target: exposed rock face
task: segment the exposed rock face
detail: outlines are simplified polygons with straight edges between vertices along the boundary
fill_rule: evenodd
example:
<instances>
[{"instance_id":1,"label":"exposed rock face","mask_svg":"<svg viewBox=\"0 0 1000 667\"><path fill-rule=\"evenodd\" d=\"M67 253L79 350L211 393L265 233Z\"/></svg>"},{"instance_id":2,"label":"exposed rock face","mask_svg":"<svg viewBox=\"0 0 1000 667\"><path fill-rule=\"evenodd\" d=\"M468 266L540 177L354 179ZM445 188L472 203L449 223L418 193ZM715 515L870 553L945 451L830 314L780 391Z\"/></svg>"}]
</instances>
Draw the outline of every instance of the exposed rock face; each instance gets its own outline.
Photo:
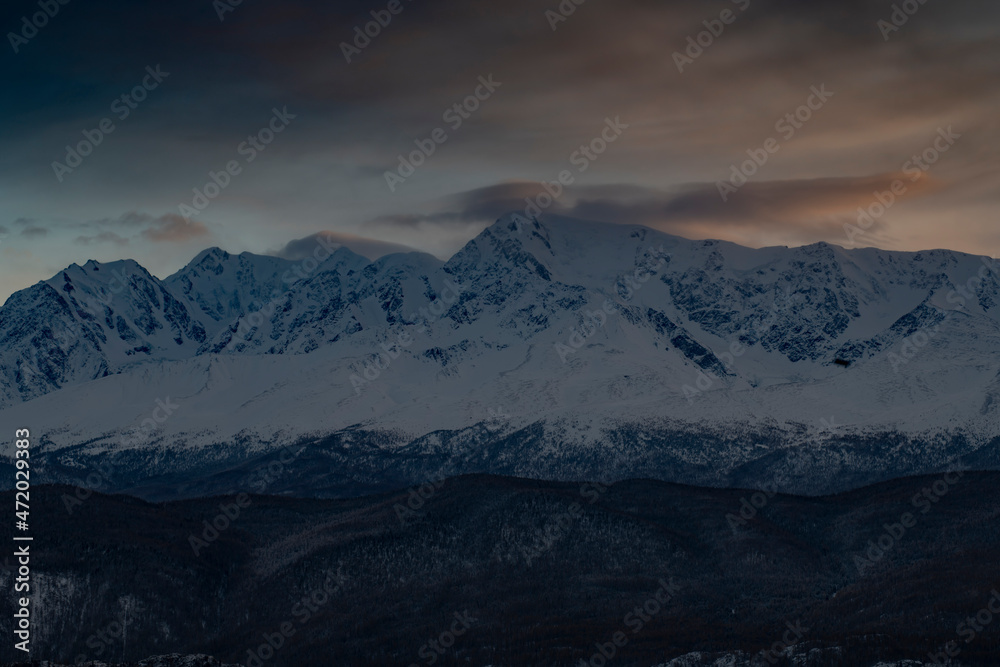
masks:
<instances>
[{"instance_id":1,"label":"exposed rock face","mask_svg":"<svg viewBox=\"0 0 1000 667\"><path fill-rule=\"evenodd\" d=\"M36 423L44 432L44 449L33 453L33 470L43 482L80 483L102 465L101 491L126 490L150 498L243 491L237 480L288 444L316 445L279 482L282 491L303 495L345 495L387 489L446 475L481 472L551 479L646 477L705 485L770 485L792 493L831 493L898 476L936 472L956 459L978 469L1000 467L1000 262L949 251L910 253L844 249L826 244L754 250L723 242L685 240L644 228L555 219L538 222L511 214L485 230L446 262L421 253L387 255L373 263L343 248L295 263L279 258L206 250L175 275L161 281L131 261L75 266L10 298L0 310L0 433Z\"/></svg>"}]
</instances>

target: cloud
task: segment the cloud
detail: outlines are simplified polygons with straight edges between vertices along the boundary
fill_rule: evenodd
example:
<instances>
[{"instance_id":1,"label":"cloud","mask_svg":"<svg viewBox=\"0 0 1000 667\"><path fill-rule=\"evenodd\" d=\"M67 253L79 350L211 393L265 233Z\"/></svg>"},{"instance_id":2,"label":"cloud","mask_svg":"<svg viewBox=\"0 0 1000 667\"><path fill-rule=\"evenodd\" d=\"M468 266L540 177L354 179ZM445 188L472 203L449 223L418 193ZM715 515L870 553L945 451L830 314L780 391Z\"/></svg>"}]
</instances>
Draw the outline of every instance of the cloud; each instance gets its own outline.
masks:
<instances>
[{"instance_id":1,"label":"cloud","mask_svg":"<svg viewBox=\"0 0 1000 667\"><path fill-rule=\"evenodd\" d=\"M202 222L186 219L179 215L170 213L158 216L135 211L130 211L115 217L109 217L90 220L84 222L64 221L51 225L57 229L78 231L73 243L80 245L88 245L106 243L122 246L130 244L133 240L142 239L154 243L181 243L195 239L212 236L207 227Z\"/></svg>"},{"instance_id":2,"label":"cloud","mask_svg":"<svg viewBox=\"0 0 1000 667\"><path fill-rule=\"evenodd\" d=\"M134 211L130 211L123 214L117 218L111 219L106 219L102 222L106 224L110 224L128 227L136 227L143 226L156 221L169 217L169 214L158 218L151 215Z\"/></svg>"},{"instance_id":3,"label":"cloud","mask_svg":"<svg viewBox=\"0 0 1000 667\"><path fill-rule=\"evenodd\" d=\"M392 214L379 216L367 223L373 227L417 229L431 227L441 227L464 228L472 224L491 222L507 212L524 209L526 205L525 199L536 197L545 190L541 183L526 181L510 181L471 190L448 197L435 204L437 211L423 214Z\"/></svg>"},{"instance_id":4,"label":"cloud","mask_svg":"<svg viewBox=\"0 0 1000 667\"><path fill-rule=\"evenodd\" d=\"M414 248L399 244L377 240L345 233L329 231L322 231L307 237L291 241L282 248L268 253L274 256L297 261L312 255L317 246L318 241L322 238L326 245L342 246L370 260L374 260L387 254L414 252Z\"/></svg>"},{"instance_id":5,"label":"cloud","mask_svg":"<svg viewBox=\"0 0 1000 667\"><path fill-rule=\"evenodd\" d=\"M595 199L585 190L569 208L575 218L602 219L657 226L667 226L697 222L709 222L722 226L777 228L851 214L859 207L866 207L875 200L875 193L888 191L896 180L906 187L905 196L916 196L932 192L940 187L940 183L926 176L916 178L900 173L886 173L860 177L838 177L750 182L735 192L729 192L724 202L717 183L705 183L682 186L669 192L650 191L647 195L635 200L635 189L630 187L629 196L615 197L612 192Z\"/></svg>"},{"instance_id":6,"label":"cloud","mask_svg":"<svg viewBox=\"0 0 1000 667\"><path fill-rule=\"evenodd\" d=\"M3 226L0 226L0 238L4 238L9 235L9 229Z\"/></svg>"},{"instance_id":7,"label":"cloud","mask_svg":"<svg viewBox=\"0 0 1000 667\"><path fill-rule=\"evenodd\" d=\"M856 221L858 208L867 208L876 202L876 193L887 193L896 182L906 187L898 199L916 198L939 190L943 183L924 174L916 178L897 171L875 175L749 182L723 200L717 183L694 183L666 190L626 185L570 186L554 202L543 184L523 181L503 183L458 194L441 202L438 210L423 214L387 215L375 218L369 224L375 227L432 233L438 230L447 234L457 226L490 224L505 213L516 211L533 215L530 203L553 203L538 208L543 214L583 220L640 225L691 238L713 238L750 242L755 238L766 239L780 238L789 243L841 240L844 235L843 223ZM867 231L868 239L878 238L881 226L877 224Z\"/></svg>"},{"instance_id":8,"label":"cloud","mask_svg":"<svg viewBox=\"0 0 1000 667\"><path fill-rule=\"evenodd\" d=\"M105 231L92 236L79 236L75 239L75 243L82 245L89 245L99 243L112 243L121 246L129 245L129 239L123 237L111 231Z\"/></svg>"},{"instance_id":9,"label":"cloud","mask_svg":"<svg viewBox=\"0 0 1000 667\"><path fill-rule=\"evenodd\" d=\"M210 236L208 229L203 223L194 220L190 220L176 214L166 214L147 221L148 227L141 232L142 237L153 242L167 242L176 243L185 242L197 238Z\"/></svg>"},{"instance_id":10,"label":"cloud","mask_svg":"<svg viewBox=\"0 0 1000 667\"><path fill-rule=\"evenodd\" d=\"M42 238L47 236L49 232L46 228L35 226L23 228L20 234L22 236L31 239Z\"/></svg>"}]
</instances>

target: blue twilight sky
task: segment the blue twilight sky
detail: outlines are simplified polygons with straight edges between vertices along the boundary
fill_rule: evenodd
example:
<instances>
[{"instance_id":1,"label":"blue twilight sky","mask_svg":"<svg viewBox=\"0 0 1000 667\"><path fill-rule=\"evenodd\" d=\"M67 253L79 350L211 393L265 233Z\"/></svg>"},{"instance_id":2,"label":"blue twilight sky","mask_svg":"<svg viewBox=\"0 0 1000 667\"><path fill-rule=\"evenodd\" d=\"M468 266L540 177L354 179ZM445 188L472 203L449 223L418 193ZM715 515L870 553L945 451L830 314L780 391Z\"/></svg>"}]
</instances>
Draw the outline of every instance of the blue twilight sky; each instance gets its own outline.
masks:
<instances>
[{"instance_id":1,"label":"blue twilight sky","mask_svg":"<svg viewBox=\"0 0 1000 667\"><path fill-rule=\"evenodd\" d=\"M206 246L294 255L298 240L324 230L371 257L404 246L448 256L503 212L522 209L562 172L569 184L547 210L580 218L646 225L691 238L723 238L750 245L833 243L909 250L942 247L993 255L1000 253L998 225L1000 30L997 5L961 0L905 3L913 15L893 11L893 3L855 0L721 0L716 2L627 0L545 1L411 0L376 2L244 1L104 2L41 0L54 16L43 15L38 1L14 0L0 8L4 94L0 102L0 300L74 262L134 258L160 277L175 271ZM895 203L862 234L850 239L844 227L896 185ZM435 150L412 174L389 185L385 176L419 141ZM210 202L194 195L229 165L233 171ZM719 189L752 154L747 184ZM374 36L349 48L374 11L386 26L368 25ZM97 142L79 162L66 149ZM823 101L813 89L833 93Z\"/></svg>"}]
</instances>

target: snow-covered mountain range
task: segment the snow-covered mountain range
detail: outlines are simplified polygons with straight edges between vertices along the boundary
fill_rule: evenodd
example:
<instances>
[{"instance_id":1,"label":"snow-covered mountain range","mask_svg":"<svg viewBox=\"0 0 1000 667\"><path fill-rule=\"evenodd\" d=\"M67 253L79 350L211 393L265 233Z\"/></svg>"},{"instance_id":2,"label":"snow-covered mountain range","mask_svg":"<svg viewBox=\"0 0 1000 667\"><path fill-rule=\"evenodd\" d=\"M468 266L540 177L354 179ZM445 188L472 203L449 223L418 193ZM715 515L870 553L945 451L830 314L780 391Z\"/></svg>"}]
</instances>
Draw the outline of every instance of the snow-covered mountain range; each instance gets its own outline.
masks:
<instances>
[{"instance_id":1,"label":"snow-covered mountain range","mask_svg":"<svg viewBox=\"0 0 1000 667\"><path fill-rule=\"evenodd\" d=\"M686 240L641 227L509 214L489 227L446 262L421 253L389 255L372 262L346 249L318 245L313 257L300 261L207 249L179 272L161 281L133 261L76 265L11 297L0 310L0 433L28 427L36 436L35 470L50 481L78 481L103 464L102 488L149 492L153 480L206 480L202 492L226 491L225 472L275 455L283 445L309 442L313 456L298 458L276 490L338 494L345 489L408 483L436 475L482 472L562 479L648 477L691 483L765 485L805 493L842 489L893 476L939 470L957 460L967 467L1000 467L1000 262L947 250L907 253L817 245L750 249L725 242Z\"/></svg>"}]
</instances>

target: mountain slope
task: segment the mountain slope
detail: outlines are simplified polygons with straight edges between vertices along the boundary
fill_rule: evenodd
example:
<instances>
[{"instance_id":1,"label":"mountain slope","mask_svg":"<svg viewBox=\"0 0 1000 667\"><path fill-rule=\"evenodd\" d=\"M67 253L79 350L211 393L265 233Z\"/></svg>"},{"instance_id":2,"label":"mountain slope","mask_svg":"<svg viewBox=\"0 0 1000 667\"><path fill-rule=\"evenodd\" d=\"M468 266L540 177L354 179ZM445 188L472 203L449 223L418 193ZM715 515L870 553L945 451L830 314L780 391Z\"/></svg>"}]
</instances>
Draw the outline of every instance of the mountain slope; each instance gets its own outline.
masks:
<instances>
[{"instance_id":1,"label":"mountain slope","mask_svg":"<svg viewBox=\"0 0 1000 667\"><path fill-rule=\"evenodd\" d=\"M0 311L1 428L33 425L43 438L37 467L51 481L66 481L110 456L119 472L112 488L140 488L180 469L208 489L213 475L294 442L341 443L350 438L377 444L367 458L355 461L337 443L316 453L330 467L305 470L295 492L337 493L321 476L345 480L343 489L409 483L421 475L493 472L564 479L610 472L716 485L781 483L787 491L832 491L897 475L934 471L960 457L981 468L997 466L1000 431L1000 269L991 260L948 251L913 253L842 249L828 244L754 250L719 241L690 241L645 228L552 218L542 222L511 214L485 230L446 262L418 253L389 255L373 263L343 248L311 264L209 250L164 282L132 264L123 265L129 289L111 293L103 265L88 263L13 296ZM51 339L64 321L83 331L75 346L59 355ZM24 359L47 357L53 360L34 381L25 381ZM149 419L164 400L180 406L165 419ZM99 301L91 320L79 303Z\"/></svg>"},{"instance_id":2,"label":"mountain slope","mask_svg":"<svg viewBox=\"0 0 1000 667\"><path fill-rule=\"evenodd\" d=\"M73 265L51 279L14 294L0 310L0 371L3 405L31 399L68 385L73 385L116 372L141 360L163 361L191 357L208 336L203 324L171 290L132 260L103 264L91 261L83 266Z\"/></svg>"},{"instance_id":3,"label":"mountain slope","mask_svg":"<svg viewBox=\"0 0 1000 667\"><path fill-rule=\"evenodd\" d=\"M165 287L176 295L182 296L193 305L207 328L210 338L240 315L258 310L271 299L299 279L291 270L294 263L277 257L265 257L244 253L234 256L218 248L211 248L199 254L185 267L163 281Z\"/></svg>"}]
</instances>

